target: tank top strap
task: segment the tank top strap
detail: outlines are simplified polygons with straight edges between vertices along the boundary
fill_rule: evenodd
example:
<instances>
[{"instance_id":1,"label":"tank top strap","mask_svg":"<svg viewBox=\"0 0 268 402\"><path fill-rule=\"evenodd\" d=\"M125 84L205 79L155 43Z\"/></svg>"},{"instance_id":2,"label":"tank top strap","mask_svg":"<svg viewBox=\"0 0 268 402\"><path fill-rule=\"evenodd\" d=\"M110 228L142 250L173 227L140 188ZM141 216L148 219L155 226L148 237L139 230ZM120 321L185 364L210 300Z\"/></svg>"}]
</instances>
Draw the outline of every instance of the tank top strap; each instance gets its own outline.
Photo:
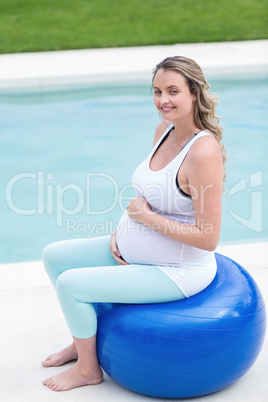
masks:
<instances>
[{"instance_id":1,"label":"tank top strap","mask_svg":"<svg viewBox=\"0 0 268 402\"><path fill-rule=\"evenodd\" d=\"M151 159L152 155L155 153L159 146L168 136L170 132L174 129L174 125L172 124L170 124L166 129L159 139L155 145L151 150L151 151L146 159Z\"/></svg>"},{"instance_id":2,"label":"tank top strap","mask_svg":"<svg viewBox=\"0 0 268 402\"><path fill-rule=\"evenodd\" d=\"M182 161L184 159L190 148L194 143L196 141L200 138L208 135L213 136L213 134L207 131L203 130L194 135L185 145L181 150L179 154L178 155Z\"/></svg>"}]
</instances>

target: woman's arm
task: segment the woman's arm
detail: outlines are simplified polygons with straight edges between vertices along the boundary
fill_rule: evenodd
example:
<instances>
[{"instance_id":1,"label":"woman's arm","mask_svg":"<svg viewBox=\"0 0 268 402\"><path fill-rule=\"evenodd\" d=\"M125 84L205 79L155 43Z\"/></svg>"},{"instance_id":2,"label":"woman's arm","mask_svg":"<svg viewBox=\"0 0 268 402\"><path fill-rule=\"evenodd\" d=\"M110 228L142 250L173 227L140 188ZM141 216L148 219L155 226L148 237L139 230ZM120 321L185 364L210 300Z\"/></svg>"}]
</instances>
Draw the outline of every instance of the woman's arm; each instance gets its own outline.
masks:
<instances>
[{"instance_id":1,"label":"woman's arm","mask_svg":"<svg viewBox=\"0 0 268 402\"><path fill-rule=\"evenodd\" d=\"M187 155L185 162L187 167L185 176L188 183L188 187L192 198L195 213L196 225L185 224L171 220L151 211L150 206L145 199L136 197L131 200L127 210L130 217L135 221L144 224L165 235L182 243L202 249L213 251L217 246L220 237L221 219L221 204L222 188L223 166L221 151L217 142L213 137L205 137L200 139L194 143Z\"/></svg>"}]
</instances>

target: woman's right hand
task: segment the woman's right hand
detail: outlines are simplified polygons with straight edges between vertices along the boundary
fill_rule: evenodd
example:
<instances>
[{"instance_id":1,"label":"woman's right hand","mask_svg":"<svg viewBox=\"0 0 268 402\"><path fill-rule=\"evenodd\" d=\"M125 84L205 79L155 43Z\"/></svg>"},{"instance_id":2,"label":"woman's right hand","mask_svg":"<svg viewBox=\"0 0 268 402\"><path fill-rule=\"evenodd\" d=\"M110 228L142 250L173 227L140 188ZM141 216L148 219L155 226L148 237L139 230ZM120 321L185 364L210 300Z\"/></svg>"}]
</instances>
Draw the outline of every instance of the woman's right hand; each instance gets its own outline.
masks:
<instances>
[{"instance_id":1,"label":"woman's right hand","mask_svg":"<svg viewBox=\"0 0 268 402\"><path fill-rule=\"evenodd\" d=\"M111 236L110 244L110 248L112 256L119 264L120 265L130 265L122 258L121 254L118 249L116 239L116 230Z\"/></svg>"}]
</instances>

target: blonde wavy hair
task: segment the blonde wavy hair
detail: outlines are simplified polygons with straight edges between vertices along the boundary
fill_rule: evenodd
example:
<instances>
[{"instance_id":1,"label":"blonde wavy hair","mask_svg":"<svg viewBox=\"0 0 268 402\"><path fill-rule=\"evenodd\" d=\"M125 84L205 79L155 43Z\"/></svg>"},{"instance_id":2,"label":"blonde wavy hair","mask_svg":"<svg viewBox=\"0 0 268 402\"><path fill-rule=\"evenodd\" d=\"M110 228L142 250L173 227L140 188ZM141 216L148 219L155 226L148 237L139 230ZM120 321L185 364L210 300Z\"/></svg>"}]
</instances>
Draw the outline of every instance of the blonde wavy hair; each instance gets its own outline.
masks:
<instances>
[{"instance_id":1,"label":"blonde wavy hair","mask_svg":"<svg viewBox=\"0 0 268 402\"><path fill-rule=\"evenodd\" d=\"M153 71L153 75L152 82L154 82L155 75L160 69L167 70L171 70L183 75L191 93L196 96L196 100L194 104L194 121L196 126L202 130L207 130L211 132L219 143L222 153L223 163L227 161L226 154L226 149L221 142L223 129L219 125L219 119L215 113L218 102L218 98L213 94L208 92L210 86L206 80L203 72L199 65L194 60L181 56L176 56L172 57L168 57L159 63ZM224 175L223 179L225 182L226 176L226 169L224 166Z\"/></svg>"}]
</instances>

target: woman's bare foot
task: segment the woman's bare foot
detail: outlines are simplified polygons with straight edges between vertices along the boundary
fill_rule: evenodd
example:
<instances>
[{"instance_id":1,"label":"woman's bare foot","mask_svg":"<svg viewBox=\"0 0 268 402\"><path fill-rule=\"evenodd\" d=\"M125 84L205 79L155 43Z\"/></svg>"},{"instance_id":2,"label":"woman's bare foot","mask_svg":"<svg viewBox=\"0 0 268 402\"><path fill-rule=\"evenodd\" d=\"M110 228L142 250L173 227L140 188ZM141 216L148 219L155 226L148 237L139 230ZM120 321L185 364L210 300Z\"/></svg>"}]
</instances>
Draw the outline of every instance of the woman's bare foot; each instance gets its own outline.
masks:
<instances>
[{"instance_id":1,"label":"woman's bare foot","mask_svg":"<svg viewBox=\"0 0 268 402\"><path fill-rule=\"evenodd\" d=\"M43 367L59 366L64 364L70 361L78 359L78 355L76 347L74 343L57 353L55 353L47 357L42 363Z\"/></svg>"},{"instance_id":2,"label":"woman's bare foot","mask_svg":"<svg viewBox=\"0 0 268 402\"><path fill-rule=\"evenodd\" d=\"M51 377L50 377L42 382L49 388L54 391L66 391L74 388L83 386L88 385L95 385L101 383L103 379L103 374L101 368L99 367L95 370L90 369L82 371L78 362L74 366L64 372Z\"/></svg>"}]
</instances>

